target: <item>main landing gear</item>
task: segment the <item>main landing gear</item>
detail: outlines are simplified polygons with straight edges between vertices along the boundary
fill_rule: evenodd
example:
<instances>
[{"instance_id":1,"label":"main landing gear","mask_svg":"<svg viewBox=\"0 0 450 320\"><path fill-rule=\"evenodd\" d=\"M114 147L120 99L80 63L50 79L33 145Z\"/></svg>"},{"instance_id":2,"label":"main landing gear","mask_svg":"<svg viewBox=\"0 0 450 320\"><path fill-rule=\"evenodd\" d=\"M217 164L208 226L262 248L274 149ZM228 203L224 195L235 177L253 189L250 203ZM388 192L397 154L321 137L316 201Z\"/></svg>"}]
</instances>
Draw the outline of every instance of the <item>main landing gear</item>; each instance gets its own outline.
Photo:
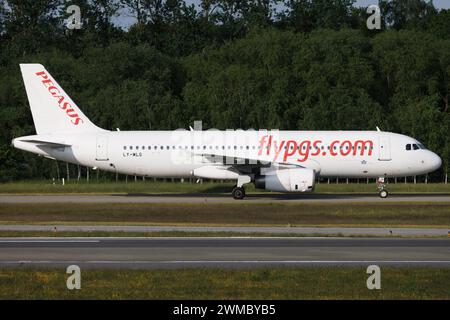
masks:
<instances>
[{"instance_id":1,"label":"main landing gear","mask_svg":"<svg viewBox=\"0 0 450 320\"><path fill-rule=\"evenodd\" d=\"M251 177L247 175L240 175L238 176L237 185L234 186L232 190L232 194L233 198L237 200L241 200L245 198L245 190L243 186L244 184L252 182L251 181Z\"/></svg>"},{"instance_id":2,"label":"main landing gear","mask_svg":"<svg viewBox=\"0 0 450 320\"><path fill-rule=\"evenodd\" d=\"M384 177L380 177L377 181L377 186L379 190L379 196L384 199L385 198L387 198L389 194L387 190L384 188L386 188L385 179Z\"/></svg>"},{"instance_id":3,"label":"main landing gear","mask_svg":"<svg viewBox=\"0 0 450 320\"><path fill-rule=\"evenodd\" d=\"M234 199L239 200L243 199L245 196L245 191L244 187L239 187L235 186L232 191L232 195Z\"/></svg>"}]
</instances>

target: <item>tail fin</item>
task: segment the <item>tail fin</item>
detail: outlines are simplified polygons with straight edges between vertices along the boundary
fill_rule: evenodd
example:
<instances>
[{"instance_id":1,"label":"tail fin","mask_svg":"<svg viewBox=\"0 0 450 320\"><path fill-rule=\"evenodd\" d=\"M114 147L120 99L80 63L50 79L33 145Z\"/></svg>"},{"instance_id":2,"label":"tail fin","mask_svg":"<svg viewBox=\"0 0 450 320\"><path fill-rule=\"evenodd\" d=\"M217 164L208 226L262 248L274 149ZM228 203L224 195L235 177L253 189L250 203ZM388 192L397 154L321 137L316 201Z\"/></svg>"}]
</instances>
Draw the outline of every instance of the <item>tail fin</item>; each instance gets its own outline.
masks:
<instances>
[{"instance_id":1,"label":"tail fin","mask_svg":"<svg viewBox=\"0 0 450 320\"><path fill-rule=\"evenodd\" d=\"M22 74L37 134L68 133L96 132L104 130L96 126L87 118L73 101L58 84L44 67L39 64L20 64Z\"/></svg>"}]
</instances>

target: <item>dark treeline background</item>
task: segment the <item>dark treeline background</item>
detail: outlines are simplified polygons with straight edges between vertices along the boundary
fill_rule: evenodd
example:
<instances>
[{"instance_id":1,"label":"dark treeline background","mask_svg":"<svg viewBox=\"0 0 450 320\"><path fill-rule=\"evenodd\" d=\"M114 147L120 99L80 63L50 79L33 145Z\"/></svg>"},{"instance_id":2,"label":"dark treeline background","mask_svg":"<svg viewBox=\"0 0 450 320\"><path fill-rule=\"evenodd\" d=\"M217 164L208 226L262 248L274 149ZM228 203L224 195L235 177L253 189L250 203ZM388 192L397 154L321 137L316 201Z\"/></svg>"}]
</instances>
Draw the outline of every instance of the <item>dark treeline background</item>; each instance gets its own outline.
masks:
<instances>
[{"instance_id":1,"label":"dark treeline background","mask_svg":"<svg viewBox=\"0 0 450 320\"><path fill-rule=\"evenodd\" d=\"M46 67L91 120L105 129L145 130L187 128L195 120L203 120L203 128L261 128L331 130L374 130L377 125L384 130L407 134L417 138L443 158L443 167L431 177L434 181L443 181L449 169L450 153L450 10L436 10L432 4L422 0L381 1L382 30L368 30L366 26L368 15L365 8L355 8L353 0L252 0L248 1L204 0L197 6L178 0L82 0L76 1L48 0L0 0L0 181L31 178L49 178L55 176L55 162L10 148L11 138L35 133L18 63L28 62L43 63ZM80 30L68 30L66 26L66 8L73 3L80 6L83 26ZM121 27L119 15L132 15L137 21L127 28Z\"/></svg>"}]
</instances>

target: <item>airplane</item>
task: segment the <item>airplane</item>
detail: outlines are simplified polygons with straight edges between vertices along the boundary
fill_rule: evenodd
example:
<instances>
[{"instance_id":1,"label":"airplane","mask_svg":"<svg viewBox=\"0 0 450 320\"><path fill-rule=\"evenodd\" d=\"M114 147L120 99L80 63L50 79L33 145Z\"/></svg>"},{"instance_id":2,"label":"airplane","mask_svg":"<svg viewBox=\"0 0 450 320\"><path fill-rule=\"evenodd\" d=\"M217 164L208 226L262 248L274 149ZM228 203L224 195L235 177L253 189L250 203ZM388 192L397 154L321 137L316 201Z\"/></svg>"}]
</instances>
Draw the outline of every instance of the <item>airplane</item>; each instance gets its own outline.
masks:
<instances>
[{"instance_id":1,"label":"airplane","mask_svg":"<svg viewBox=\"0 0 450 320\"><path fill-rule=\"evenodd\" d=\"M405 135L378 130L374 131L293 131L271 130L191 130L182 129L171 131L111 131L96 127L41 64L20 64L21 71L37 135L19 137L12 140L12 147L52 159L117 173L150 177L232 180L237 183L232 190L233 198L239 200L245 197L245 185L251 183L257 188L278 192L313 192L317 178L376 178L380 198L387 198L386 178L421 175L437 170L441 165L441 158L415 139Z\"/></svg>"}]
</instances>

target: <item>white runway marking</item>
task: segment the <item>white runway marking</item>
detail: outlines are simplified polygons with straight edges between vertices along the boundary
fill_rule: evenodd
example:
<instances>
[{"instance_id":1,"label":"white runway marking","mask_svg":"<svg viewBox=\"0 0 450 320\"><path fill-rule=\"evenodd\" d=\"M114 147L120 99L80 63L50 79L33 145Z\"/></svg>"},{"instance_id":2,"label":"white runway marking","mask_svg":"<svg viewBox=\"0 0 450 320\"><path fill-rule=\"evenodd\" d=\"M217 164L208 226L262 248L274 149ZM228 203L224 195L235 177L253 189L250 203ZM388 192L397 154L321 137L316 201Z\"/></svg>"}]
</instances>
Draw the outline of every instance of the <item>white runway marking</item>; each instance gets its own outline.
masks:
<instances>
[{"instance_id":1,"label":"white runway marking","mask_svg":"<svg viewBox=\"0 0 450 320\"><path fill-rule=\"evenodd\" d=\"M0 240L0 243L96 243L100 242L100 240Z\"/></svg>"}]
</instances>

